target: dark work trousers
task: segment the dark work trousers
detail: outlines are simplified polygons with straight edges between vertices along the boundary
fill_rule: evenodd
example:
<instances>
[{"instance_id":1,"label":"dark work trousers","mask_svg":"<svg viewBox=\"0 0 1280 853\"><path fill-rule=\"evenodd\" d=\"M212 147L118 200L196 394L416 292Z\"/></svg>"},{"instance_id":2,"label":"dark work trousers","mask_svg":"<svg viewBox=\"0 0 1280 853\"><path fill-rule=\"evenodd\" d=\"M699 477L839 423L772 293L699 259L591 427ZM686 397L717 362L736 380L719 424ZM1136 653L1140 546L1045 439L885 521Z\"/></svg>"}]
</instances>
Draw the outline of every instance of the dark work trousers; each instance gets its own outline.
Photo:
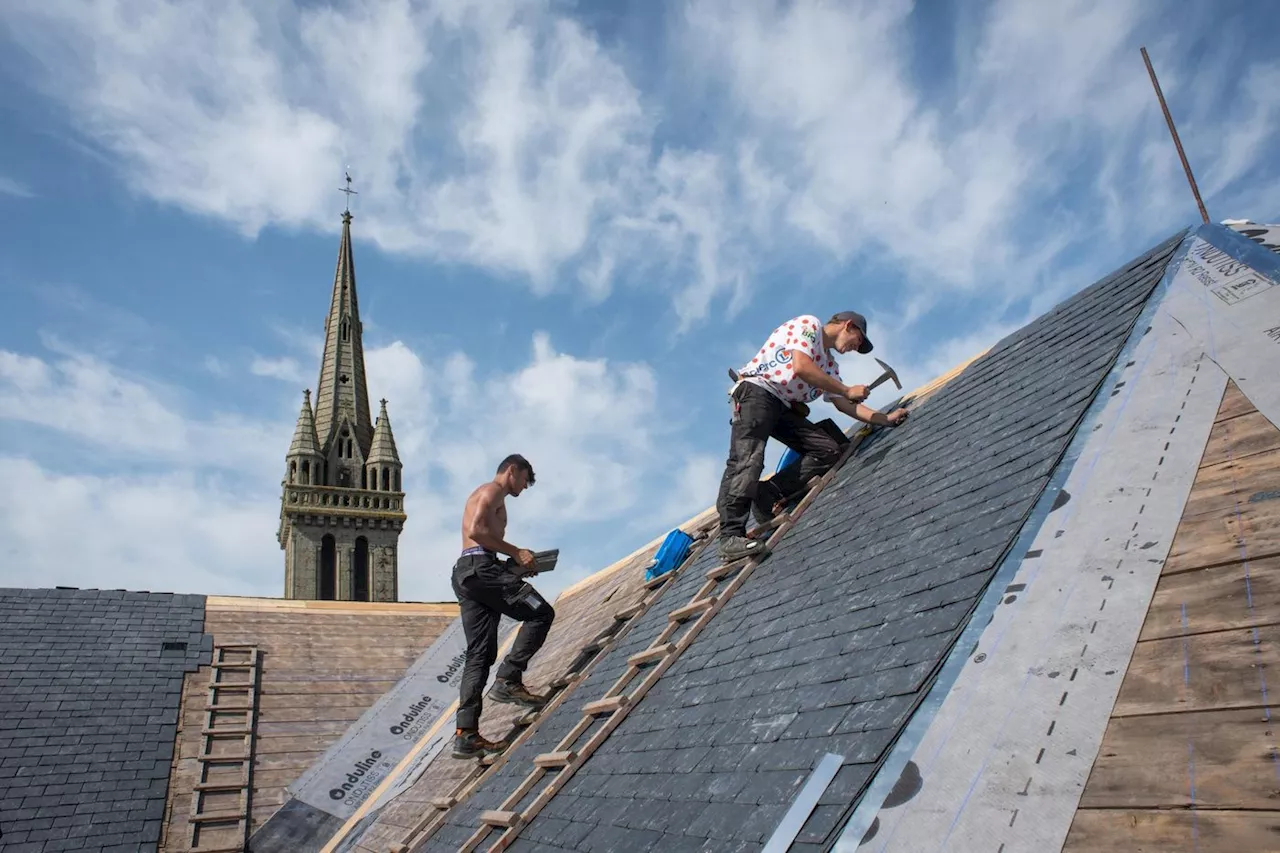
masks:
<instances>
[{"instance_id":1,"label":"dark work trousers","mask_svg":"<svg viewBox=\"0 0 1280 853\"><path fill-rule=\"evenodd\" d=\"M744 536L752 504L756 509L757 520L762 522L772 517L774 503L800 489L810 478L824 474L837 462L843 447L833 436L797 413L786 403L762 387L744 381L733 391L730 447L717 502L722 536ZM773 437L802 455L801 460L765 482L760 480L763 471L766 442Z\"/></svg>"},{"instance_id":2,"label":"dark work trousers","mask_svg":"<svg viewBox=\"0 0 1280 853\"><path fill-rule=\"evenodd\" d=\"M458 729L477 730L482 707L482 692L498 651L500 618L505 615L522 623L512 647L499 668L496 678L519 683L531 659L544 643L555 616L554 608L528 584L500 562L494 554L462 555L453 568L452 585L460 605L460 612L466 643L465 663L460 685L460 697L456 719Z\"/></svg>"}]
</instances>

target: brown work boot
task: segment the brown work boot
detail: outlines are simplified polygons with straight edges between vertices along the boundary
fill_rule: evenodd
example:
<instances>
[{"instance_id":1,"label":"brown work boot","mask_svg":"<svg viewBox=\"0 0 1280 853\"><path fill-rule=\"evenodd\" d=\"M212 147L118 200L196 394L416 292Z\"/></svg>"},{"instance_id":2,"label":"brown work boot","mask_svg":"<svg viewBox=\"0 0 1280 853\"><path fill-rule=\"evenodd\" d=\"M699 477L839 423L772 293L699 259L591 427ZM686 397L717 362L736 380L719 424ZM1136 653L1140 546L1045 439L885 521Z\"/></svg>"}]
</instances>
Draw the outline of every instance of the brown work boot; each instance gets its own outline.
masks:
<instances>
[{"instance_id":1,"label":"brown work boot","mask_svg":"<svg viewBox=\"0 0 1280 853\"><path fill-rule=\"evenodd\" d=\"M490 741L481 736L478 731L457 729L452 753L452 757L456 759L464 759L481 758L487 755L501 752L506 749L509 744L505 741Z\"/></svg>"},{"instance_id":2,"label":"brown work boot","mask_svg":"<svg viewBox=\"0 0 1280 853\"><path fill-rule=\"evenodd\" d=\"M527 690L522 683L496 679L494 684L488 692L485 697L495 702L516 704L524 707L535 708L540 708L547 702L547 697L534 694Z\"/></svg>"}]
</instances>

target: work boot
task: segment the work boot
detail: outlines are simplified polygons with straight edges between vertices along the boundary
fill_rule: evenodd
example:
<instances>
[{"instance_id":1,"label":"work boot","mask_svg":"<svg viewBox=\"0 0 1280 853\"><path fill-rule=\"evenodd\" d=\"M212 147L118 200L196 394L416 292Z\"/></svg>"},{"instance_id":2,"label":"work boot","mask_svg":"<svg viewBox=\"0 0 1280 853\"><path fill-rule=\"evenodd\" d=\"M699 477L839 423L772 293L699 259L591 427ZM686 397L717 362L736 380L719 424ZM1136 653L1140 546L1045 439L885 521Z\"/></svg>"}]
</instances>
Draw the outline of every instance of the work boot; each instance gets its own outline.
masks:
<instances>
[{"instance_id":1,"label":"work boot","mask_svg":"<svg viewBox=\"0 0 1280 853\"><path fill-rule=\"evenodd\" d=\"M495 702L516 704L524 707L535 708L540 708L547 702L546 697L529 692L522 683L496 679L494 684L488 692L486 698Z\"/></svg>"},{"instance_id":2,"label":"work boot","mask_svg":"<svg viewBox=\"0 0 1280 853\"><path fill-rule=\"evenodd\" d=\"M748 538L744 536L730 535L719 538L718 548L721 559L728 563L747 557L753 557L762 556L768 552L766 544L762 541Z\"/></svg>"},{"instance_id":3,"label":"work boot","mask_svg":"<svg viewBox=\"0 0 1280 853\"><path fill-rule=\"evenodd\" d=\"M478 731L458 729L455 735L452 757L456 759L464 759L481 758L487 755L499 753L506 749L509 744L505 741L490 741L481 736Z\"/></svg>"}]
</instances>

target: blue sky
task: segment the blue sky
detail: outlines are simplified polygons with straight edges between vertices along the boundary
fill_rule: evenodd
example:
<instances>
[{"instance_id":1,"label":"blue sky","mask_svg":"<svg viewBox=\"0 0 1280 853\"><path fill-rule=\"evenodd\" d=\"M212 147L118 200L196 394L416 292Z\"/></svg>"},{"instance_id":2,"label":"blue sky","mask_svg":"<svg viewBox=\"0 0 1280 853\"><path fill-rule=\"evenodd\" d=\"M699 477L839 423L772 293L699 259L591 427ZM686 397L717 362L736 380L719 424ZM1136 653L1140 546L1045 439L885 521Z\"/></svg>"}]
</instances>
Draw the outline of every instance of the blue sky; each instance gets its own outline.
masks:
<instances>
[{"instance_id":1,"label":"blue sky","mask_svg":"<svg viewBox=\"0 0 1280 853\"><path fill-rule=\"evenodd\" d=\"M511 539L531 547L562 547L562 568L540 584L548 594L620 557L713 503L727 444L726 367L744 362L779 321L854 307L868 314L878 354L919 386L1198 217L1137 50L1145 43L1153 57L1213 218L1279 218L1280 10L1247 1L1203 4L1177 17L1159 2L670 2L574 3L461 0L326 3L15 0L0 7L0 221L0 481L0 539L8 545L0 583L280 595L283 559L275 540L283 459L304 388L314 387L340 226L342 170L356 178L354 240L372 400L386 396L405 469L409 521L401 545L403 597L446 600L462 499L508 451L524 451L538 468L539 486L512 503ZM874 362L846 358L846 378L871 381Z\"/></svg>"}]
</instances>

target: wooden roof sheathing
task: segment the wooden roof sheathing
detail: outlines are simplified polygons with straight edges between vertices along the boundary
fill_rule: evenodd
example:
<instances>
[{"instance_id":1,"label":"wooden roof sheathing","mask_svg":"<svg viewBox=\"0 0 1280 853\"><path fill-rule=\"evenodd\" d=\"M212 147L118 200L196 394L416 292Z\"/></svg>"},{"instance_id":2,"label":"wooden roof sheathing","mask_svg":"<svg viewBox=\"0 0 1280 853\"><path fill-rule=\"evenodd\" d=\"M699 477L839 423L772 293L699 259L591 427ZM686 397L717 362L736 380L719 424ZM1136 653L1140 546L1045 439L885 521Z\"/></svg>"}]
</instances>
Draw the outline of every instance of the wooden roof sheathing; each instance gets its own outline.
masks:
<instances>
[{"instance_id":1,"label":"wooden roof sheathing","mask_svg":"<svg viewBox=\"0 0 1280 853\"><path fill-rule=\"evenodd\" d=\"M1280 812L1276 800L1280 766L1274 734L1270 674L1280 669L1280 430L1260 415L1232 382L1224 395L1170 554L1166 561L1063 853L1115 853L1144 850L1231 853L1280 849Z\"/></svg>"},{"instance_id":2,"label":"wooden roof sheathing","mask_svg":"<svg viewBox=\"0 0 1280 853\"><path fill-rule=\"evenodd\" d=\"M216 645L251 644L261 650L260 694L254 751L251 830L261 825L285 801L285 789L380 696L396 684L410 664L458 616L456 603L378 603L240 598L220 596L207 599L205 627ZM210 669L206 666L186 676L169 793L163 851L188 851L188 819L196 776Z\"/></svg>"}]
</instances>

